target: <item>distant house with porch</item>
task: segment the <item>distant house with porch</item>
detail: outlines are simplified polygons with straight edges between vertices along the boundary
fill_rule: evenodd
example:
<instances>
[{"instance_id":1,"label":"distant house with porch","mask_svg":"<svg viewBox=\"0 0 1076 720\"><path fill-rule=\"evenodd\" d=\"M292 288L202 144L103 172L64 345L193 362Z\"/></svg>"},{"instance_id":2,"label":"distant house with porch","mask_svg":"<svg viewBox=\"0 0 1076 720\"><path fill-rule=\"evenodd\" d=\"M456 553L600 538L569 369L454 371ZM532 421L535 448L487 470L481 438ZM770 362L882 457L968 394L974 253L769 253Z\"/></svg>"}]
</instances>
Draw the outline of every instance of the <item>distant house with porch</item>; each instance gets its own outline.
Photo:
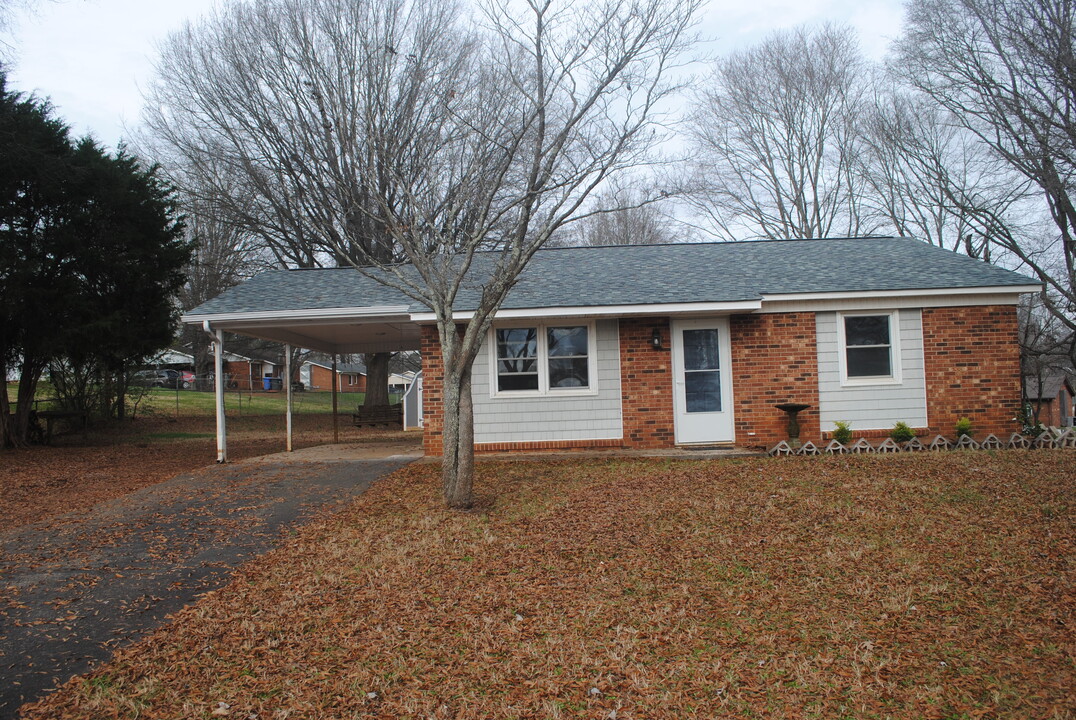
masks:
<instances>
[{"instance_id":1,"label":"distant house with porch","mask_svg":"<svg viewBox=\"0 0 1076 720\"><path fill-rule=\"evenodd\" d=\"M1058 371L1051 371L1040 377L1026 377L1024 383L1025 397L1032 406L1033 411L1039 423L1045 426L1062 427L1070 427L1074 425L1073 417L1076 412L1074 405L1076 395L1072 376Z\"/></svg>"},{"instance_id":2,"label":"distant house with porch","mask_svg":"<svg viewBox=\"0 0 1076 720\"><path fill-rule=\"evenodd\" d=\"M632 448L721 445L768 447L786 437L786 416L776 405L792 401L809 406L800 414L801 438L820 441L837 420L850 422L857 435L881 436L901 420L922 433L952 433L956 420L969 416L979 434L1012 432L1021 396L1016 306L1022 293L1037 292L1041 285L1027 277L913 239L876 237L638 246L551 248L538 251L503 303L474 365L472 391L477 451L500 451L608 447ZM441 354L433 312L401 293L351 269L268 271L187 313L185 321L337 354L421 349L424 446L428 455L441 454ZM495 253L475 257L476 281L464 284L454 309L460 322L470 317L477 301L478 276L495 262Z\"/></svg>"}]
</instances>

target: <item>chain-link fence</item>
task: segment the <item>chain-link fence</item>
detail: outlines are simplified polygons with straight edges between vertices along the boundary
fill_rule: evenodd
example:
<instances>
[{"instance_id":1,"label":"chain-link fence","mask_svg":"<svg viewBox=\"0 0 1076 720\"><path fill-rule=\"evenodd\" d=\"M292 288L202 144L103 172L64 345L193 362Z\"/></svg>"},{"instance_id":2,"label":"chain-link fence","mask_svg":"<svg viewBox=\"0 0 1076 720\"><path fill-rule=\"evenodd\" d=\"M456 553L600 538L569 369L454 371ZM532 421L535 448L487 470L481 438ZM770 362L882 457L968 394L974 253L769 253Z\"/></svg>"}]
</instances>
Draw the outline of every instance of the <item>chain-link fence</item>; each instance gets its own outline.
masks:
<instances>
[{"instance_id":1,"label":"chain-link fence","mask_svg":"<svg viewBox=\"0 0 1076 720\"><path fill-rule=\"evenodd\" d=\"M145 374L133 388L132 399L137 413L150 415L199 416L211 416L215 414L215 378L214 374L198 375L179 371L178 377L166 372L161 376ZM224 379L225 412L230 415L258 415L283 414L286 410L286 394L281 377L264 377L260 378L241 375L225 374ZM332 393L330 387L309 388L299 381L292 384L293 412L297 414L330 414L332 410ZM365 401L365 392L341 390L337 394L338 413L350 415ZM400 403L402 393L390 393L390 403Z\"/></svg>"}]
</instances>

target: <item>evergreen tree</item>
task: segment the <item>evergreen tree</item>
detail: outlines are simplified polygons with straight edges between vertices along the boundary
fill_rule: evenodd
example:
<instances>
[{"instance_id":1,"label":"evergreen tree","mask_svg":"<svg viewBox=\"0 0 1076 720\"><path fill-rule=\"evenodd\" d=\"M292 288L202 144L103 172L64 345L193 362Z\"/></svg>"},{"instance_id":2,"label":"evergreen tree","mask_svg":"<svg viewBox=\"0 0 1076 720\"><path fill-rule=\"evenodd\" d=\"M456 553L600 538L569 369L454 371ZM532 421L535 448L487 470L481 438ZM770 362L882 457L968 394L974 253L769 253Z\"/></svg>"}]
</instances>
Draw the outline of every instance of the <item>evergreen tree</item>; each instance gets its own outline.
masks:
<instances>
[{"instance_id":1,"label":"evergreen tree","mask_svg":"<svg viewBox=\"0 0 1076 720\"><path fill-rule=\"evenodd\" d=\"M182 269L190 254L169 188L157 178L156 168L145 168L124 150L112 155L89 139L73 141L66 126L55 116L49 103L8 90L6 78L0 73L0 373L17 367L19 383L16 408L12 415L6 393L0 394L0 431L5 446L26 444L31 406L40 376L49 363L61 359L74 364L96 363L103 371L101 379L117 402L111 403L110 414L123 415L122 397L127 366L164 346L171 338L176 313L173 298L183 281Z\"/></svg>"}]
</instances>

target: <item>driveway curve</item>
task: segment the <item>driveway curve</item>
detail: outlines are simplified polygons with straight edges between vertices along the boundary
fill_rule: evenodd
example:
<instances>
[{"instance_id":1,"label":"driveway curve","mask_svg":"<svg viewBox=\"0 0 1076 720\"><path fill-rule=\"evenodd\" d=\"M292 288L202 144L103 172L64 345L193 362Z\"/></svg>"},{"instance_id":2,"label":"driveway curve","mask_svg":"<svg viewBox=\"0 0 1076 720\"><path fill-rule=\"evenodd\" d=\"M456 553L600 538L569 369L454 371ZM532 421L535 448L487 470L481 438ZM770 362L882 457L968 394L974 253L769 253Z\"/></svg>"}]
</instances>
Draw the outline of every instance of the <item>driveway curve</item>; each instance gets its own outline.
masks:
<instances>
[{"instance_id":1,"label":"driveway curve","mask_svg":"<svg viewBox=\"0 0 1076 720\"><path fill-rule=\"evenodd\" d=\"M325 450L205 468L101 504L0 535L0 720L17 717L18 707L109 657L118 649L162 624L168 616L202 594L225 584L236 566L274 547L281 535L357 497L377 479L414 460L417 455Z\"/></svg>"}]
</instances>

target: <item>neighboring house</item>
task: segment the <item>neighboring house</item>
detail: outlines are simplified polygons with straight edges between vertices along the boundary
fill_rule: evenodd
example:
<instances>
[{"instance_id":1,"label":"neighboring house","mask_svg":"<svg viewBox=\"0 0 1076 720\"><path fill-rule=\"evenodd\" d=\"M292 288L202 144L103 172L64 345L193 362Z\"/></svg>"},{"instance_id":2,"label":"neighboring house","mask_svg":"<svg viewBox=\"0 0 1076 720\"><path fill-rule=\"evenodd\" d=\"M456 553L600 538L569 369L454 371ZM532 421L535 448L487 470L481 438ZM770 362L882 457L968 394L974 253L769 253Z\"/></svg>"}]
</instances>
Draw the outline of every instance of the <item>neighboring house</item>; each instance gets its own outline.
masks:
<instances>
[{"instance_id":1,"label":"neighboring house","mask_svg":"<svg viewBox=\"0 0 1076 720\"><path fill-rule=\"evenodd\" d=\"M905 237L544 249L536 254L502 305L473 369L475 443L480 451L598 447L650 448L724 444L767 447L786 437L786 417L775 405L788 401L810 405L800 416L801 438L818 441L841 419L861 434L883 436L899 420L925 433L951 433L958 418L970 417L978 434L1012 432L1021 396L1016 306L1021 294L1040 290L1039 283L1018 274ZM402 294L350 269L268 271L185 314L184 320L337 354L421 349L423 365L424 441L427 454L441 453L441 357L434 315ZM474 284L465 284L456 304L457 318L468 318L476 302ZM478 255L476 267L487 268L495 256Z\"/></svg>"},{"instance_id":2,"label":"neighboring house","mask_svg":"<svg viewBox=\"0 0 1076 720\"><path fill-rule=\"evenodd\" d=\"M223 370L226 381L226 389L248 391L262 391L266 389L266 379L270 379L270 388L279 389L279 383L273 386L272 379L280 379L284 373L282 364L270 360L247 357L226 351L223 356Z\"/></svg>"},{"instance_id":3,"label":"neighboring house","mask_svg":"<svg viewBox=\"0 0 1076 720\"><path fill-rule=\"evenodd\" d=\"M303 383L306 390L313 391L331 391L333 387L333 376L331 363L312 360L307 360L301 366L298 375L299 381ZM366 386L366 369L362 363L337 363L337 391L342 392L365 392Z\"/></svg>"},{"instance_id":4,"label":"neighboring house","mask_svg":"<svg viewBox=\"0 0 1076 720\"><path fill-rule=\"evenodd\" d=\"M1026 377L1024 383L1025 397L1031 405L1039 423L1045 426L1064 427L1073 427L1074 403L1074 384L1072 378L1064 373L1051 371L1040 377Z\"/></svg>"},{"instance_id":5,"label":"neighboring house","mask_svg":"<svg viewBox=\"0 0 1076 720\"><path fill-rule=\"evenodd\" d=\"M170 348L161 352L157 355L147 361L145 365L152 367L181 367L189 370L193 369L194 363L194 356L191 354L178 349Z\"/></svg>"}]
</instances>

